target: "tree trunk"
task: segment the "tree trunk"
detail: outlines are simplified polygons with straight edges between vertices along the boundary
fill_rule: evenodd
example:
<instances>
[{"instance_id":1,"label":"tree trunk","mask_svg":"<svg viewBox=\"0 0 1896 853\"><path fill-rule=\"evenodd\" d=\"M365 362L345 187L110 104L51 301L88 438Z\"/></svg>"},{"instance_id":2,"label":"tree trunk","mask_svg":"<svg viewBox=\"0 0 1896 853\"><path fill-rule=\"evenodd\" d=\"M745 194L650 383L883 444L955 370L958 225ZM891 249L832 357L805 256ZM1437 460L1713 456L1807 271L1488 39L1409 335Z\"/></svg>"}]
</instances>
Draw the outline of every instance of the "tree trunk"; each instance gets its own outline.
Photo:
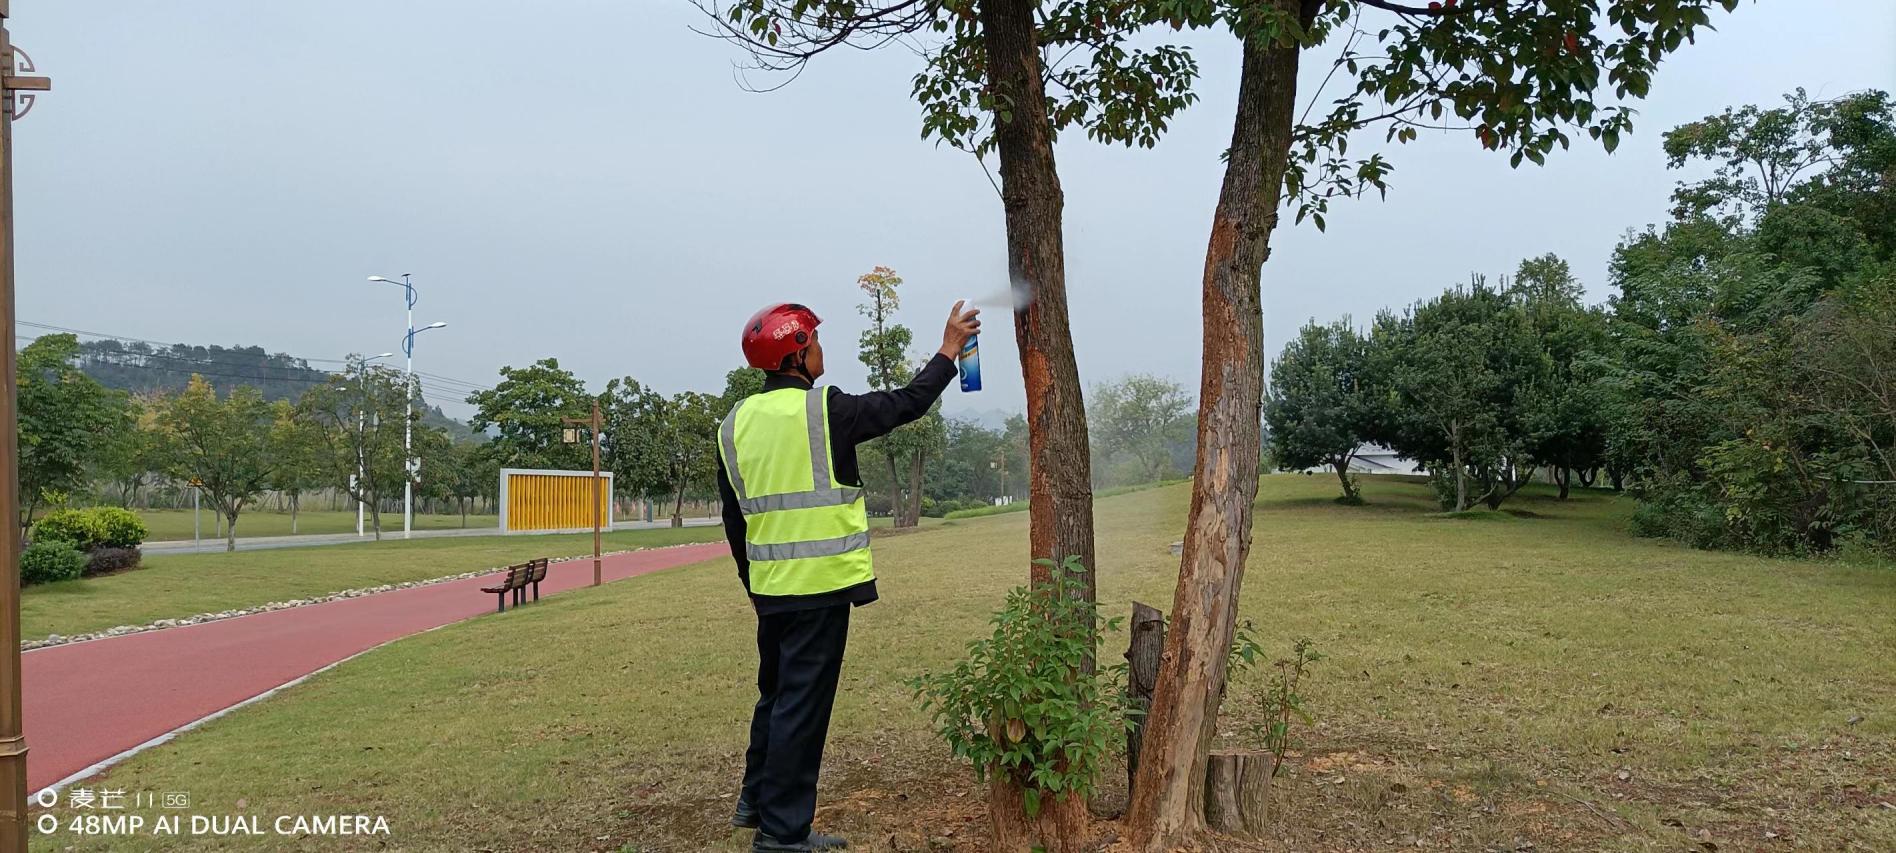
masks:
<instances>
[{"instance_id":1,"label":"tree trunk","mask_svg":"<svg viewBox=\"0 0 1896 853\"><path fill-rule=\"evenodd\" d=\"M1582 487L1592 488L1597 480L1599 469L1596 467L1589 467L1579 470L1579 482Z\"/></svg>"},{"instance_id":2,"label":"tree trunk","mask_svg":"<svg viewBox=\"0 0 1896 853\"><path fill-rule=\"evenodd\" d=\"M464 496L459 499L462 523L461 526L464 530L468 525L468 499Z\"/></svg>"},{"instance_id":3,"label":"tree trunk","mask_svg":"<svg viewBox=\"0 0 1896 853\"><path fill-rule=\"evenodd\" d=\"M1087 812L1084 798L1071 793L1043 798L1038 813L1031 818L1026 814L1022 789L1008 772L994 769L990 771L989 804L992 838L991 850L1001 853L1074 853L1087 848Z\"/></svg>"},{"instance_id":4,"label":"tree trunk","mask_svg":"<svg viewBox=\"0 0 1896 853\"><path fill-rule=\"evenodd\" d=\"M1162 612L1136 600L1132 605L1132 616L1128 631L1130 639L1126 658L1128 662L1127 687L1128 697L1132 705L1141 714L1134 716L1127 737L1128 786L1129 796L1135 789L1146 714L1149 713L1164 648L1165 623Z\"/></svg>"},{"instance_id":5,"label":"tree trunk","mask_svg":"<svg viewBox=\"0 0 1896 853\"><path fill-rule=\"evenodd\" d=\"M1084 566L1083 592L1089 602L1096 597L1090 454L1082 392L1069 329L1062 227L1064 198L1056 170L1035 20L1040 4L1031 0L988 0L979 4L988 84L999 101L1011 107L1010 119L996 122L995 139L999 156L1010 281L1014 295L1014 321L1023 374L1029 446L1030 558L1059 560L1076 555ZM1047 567L1034 565L1029 572L1037 583L1051 577Z\"/></svg>"},{"instance_id":6,"label":"tree trunk","mask_svg":"<svg viewBox=\"0 0 1896 853\"><path fill-rule=\"evenodd\" d=\"M227 523L225 526L227 552L233 552L236 550L235 545L235 534L234 530L238 515L237 510L233 510L228 513Z\"/></svg>"},{"instance_id":7,"label":"tree trunk","mask_svg":"<svg viewBox=\"0 0 1896 853\"><path fill-rule=\"evenodd\" d=\"M379 497L371 492L365 502L368 506L371 524L376 542L381 540L381 532L379 517Z\"/></svg>"},{"instance_id":8,"label":"tree trunk","mask_svg":"<svg viewBox=\"0 0 1896 853\"><path fill-rule=\"evenodd\" d=\"M298 534L298 515L300 503L300 493L292 492L289 497L290 501L290 507L292 535Z\"/></svg>"},{"instance_id":9,"label":"tree trunk","mask_svg":"<svg viewBox=\"0 0 1896 853\"><path fill-rule=\"evenodd\" d=\"M1563 501L1569 498L1572 475L1571 470L1564 466L1555 468L1555 478L1559 488L1558 499Z\"/></svg>"},{"instance_id":10,"label":"tree trunk","mask_svg":"<svg viewBox=\"0 0 1896 853\"><path fill-rule=\"evenodd\" d=\"M1299 47L1247 39L1231 148L1209 242L1203 281L1203 354L1193 494L1173 607L1128 822L1135 849L1169 850L1184 844L1204 823L1204 774L1222 695L1251 532L1260 461L1263 352L1260 279L1278 213L1283 175L1291 141ZM1273 0L1282 10L1298 11L1298 0Z\"/></svg>"},{"instance_id":11,"label":"tree trunk","mask_svg":"<svg viewBox=\"0 0 1896 853\"><path fill-rule=\"evenodd\" d=\"M919 526L919 520L921 516L923 495L924 463L924 457L922 451L916 450L911 460L909 476L909 513L908 526Z\"/></svg>"},{"instance_id":12,"label":"tree trunk","mask_svg":"<svg viewBox=\"0 0 1896 853\"><path fill-rule=\"evenodd\" d=\"M1452 457L1456 480L1456 498L1454 511L1459 512L1467 510L1469 506L1467 491L1466 461L1463 447L1461 443L1458 423L1451 424L1450 435L1452 450Z\"/></svg>"},{"instance_id":13,"label":"tree trunk","mask_svg":"<svg viewBox=\"0 0 1896 853\"><path fill-rule=\"evenodd\" d=\"M906 506L896 459L889 444L885 441L881 448L888 467L890 480L889 494L891 525L898 528L905 526Z\"/></svg>"},{"instance_id":14,"label":"tree trunk","mask_svg":"<svg viewBox=\"0 0 1896 853\"><path fill-rule=\"evenodd\" d=\"M681 477L677 484L676 498L674 506L674 510L671 521L671 527L676 528L683 528L683 522L682 516L683 494L685 487L685 483Z\"/></svg>"},{"instance_id":15,"label":"tree trunk","mask_svg":"<svg viewBox=\"0 0 1896 853\"><path fill-rule=\"evenodd\" d=\"M1350 456L1346 455L1333 460L1332 465L1340 481L1344 499L1352 502L1356 500L1357 496L1355 488L1349 477L1348 467Z\"/></svg>"},{"instance_id":16,"label":"tree trunk","mask_svg":"<svg viewBox=\"0 0 1896 853\"><path fill-rule=\"evenodd\" d=\"M1268 751L1217 751L1208 757L1205 804L1207 825L1215 831L1237 835L1260 835L1267 828L1269 786L1276 767L1275 756Z\"/></svg>"}]
</instances>

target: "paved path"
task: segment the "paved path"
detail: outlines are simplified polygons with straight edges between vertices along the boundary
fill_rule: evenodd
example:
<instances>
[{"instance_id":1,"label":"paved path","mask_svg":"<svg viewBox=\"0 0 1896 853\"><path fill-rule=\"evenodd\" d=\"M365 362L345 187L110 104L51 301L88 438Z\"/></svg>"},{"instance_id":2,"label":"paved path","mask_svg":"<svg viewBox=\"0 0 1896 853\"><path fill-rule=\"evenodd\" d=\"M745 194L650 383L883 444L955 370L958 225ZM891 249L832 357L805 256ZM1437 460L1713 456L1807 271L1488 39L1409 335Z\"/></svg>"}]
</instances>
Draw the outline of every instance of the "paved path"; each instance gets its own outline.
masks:
<instances>
[{"instance_id":1,"label":"paved path","mask_svg":"<svg viewBox=\"0 0 1896 853\"><path fill-rule=\"evenodd\" d=\"M495 581L491 575L218 621L34 650L23 654L24 721L29 747L28 788L36 791L165 734L388 641L494 611L495 596L477 591ZM604 558L605 579L616 580L729 555L727 544L716 542L635 552ZM541 595L591 584L591 557L551 564Z\"/></svg>"},{"instance_id":2,"label":"paved path","mask_svg":"<svg viewBox=\"0 0 1896 853\"><path fill-rule=\"evenodd\" d=\"M236 541L237 551L375 542L373 535L359 537L351 532L326 534L309 534L261 537L241 537ZM224 538L205 535L200 543L193 540L169 540L143 543L142 549L145 554L170 554L195 552L220 552L224 550ZM494 527L413 530L412 539L510 535L527 536L540 534L502 534ZM667 518L656 521L618 521L610 529L617 531L668 528L671 522ZM720 523L720 518L686 518L684 524L688 527L706 526ZM382 542L402 540L401 533L397 530L383 532Z\"/></svg>"}]
</instances>

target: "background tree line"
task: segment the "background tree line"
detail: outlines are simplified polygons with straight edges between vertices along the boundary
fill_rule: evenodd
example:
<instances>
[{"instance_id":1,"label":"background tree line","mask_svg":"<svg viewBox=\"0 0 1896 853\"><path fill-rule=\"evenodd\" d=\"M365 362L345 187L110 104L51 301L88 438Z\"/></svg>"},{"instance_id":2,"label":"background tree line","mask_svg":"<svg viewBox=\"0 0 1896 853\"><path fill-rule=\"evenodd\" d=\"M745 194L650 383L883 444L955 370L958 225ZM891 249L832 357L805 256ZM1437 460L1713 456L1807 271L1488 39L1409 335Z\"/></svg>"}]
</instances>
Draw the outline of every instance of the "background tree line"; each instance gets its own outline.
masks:
<instances>
[{"instance_id":1,"label":"background tree line","mask_svg":"<svg viewBox=\"0 0 1896 853\"><path fill-rule=\"evenodd\" d=\"M1680 126L1664 136L1670 165L1709 167L1711 177L1678 185L1669 222L1629 233L1611 257L1607 303L1589 306L1566 263L1550 255L1523 261L1512 278L1491 287L1480 277L1399 313L1385 311L1365 330L1343 321L1306 325L1275 363L1265 409L1276 463L1287 470L1323 467L1337 472L1345 500L1357 499L1347 468L1363 443L1382 443L1421 465L1436 485L1446 509L1497 508L1537 470L1567 492L1573 482L1628 488L1639 500L1635 529L1699 545L1791 554L1848 549L1896 553L1896 173L1896 129L1890 96L1877 90L1816 102L1800 89L1777 108L1742 107Z\"/></svg>"}]
</instances>

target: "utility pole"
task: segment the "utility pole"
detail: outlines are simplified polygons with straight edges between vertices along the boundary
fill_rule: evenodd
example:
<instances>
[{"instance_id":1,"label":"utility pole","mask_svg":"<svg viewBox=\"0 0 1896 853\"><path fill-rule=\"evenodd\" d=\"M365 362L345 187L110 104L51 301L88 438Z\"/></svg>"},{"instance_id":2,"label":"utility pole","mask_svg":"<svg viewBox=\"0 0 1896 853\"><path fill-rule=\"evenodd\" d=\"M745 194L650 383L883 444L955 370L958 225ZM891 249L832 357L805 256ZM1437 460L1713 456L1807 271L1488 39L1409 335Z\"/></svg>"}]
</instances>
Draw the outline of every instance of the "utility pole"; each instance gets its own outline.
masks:
<instances>
[{"instance_id":1,"label":"utility pole","mask_svg":"<svg viewBox=\"0 0 1896 853\"><path fill-rule=\"evenodd\" d=\"M580 427L590 428L593 467L592 488L592 506L594 549L593 561L594 577L593 586L602 585L601 538L602 523L601 514L601 478L600 455L603 421L598 400L593 399L590 419L563 417L562 421L567 427L562 435L566 443L577 443L577 432Z\"/></svg>"},{"instance_id":2,"label":"utility pole","mask_svg":"<svg viewBox=\"0 0 1896 853\"><path fill-rule=\"evenodd\" d=\"M5 379L4 391L0 391L0 516L5 516L0 535L0 853L23 853L27 848L27 746L22 727L20 592L19 559L22 533L14 484L18 483L17 398L12 180L12 122L31 109L37 91L50 90L50 79L27 75L36 70L28 56L12 46L6 25L10 12L10 0L0 0L0 336L0 373Z\"/></svg>"}]
</instances>

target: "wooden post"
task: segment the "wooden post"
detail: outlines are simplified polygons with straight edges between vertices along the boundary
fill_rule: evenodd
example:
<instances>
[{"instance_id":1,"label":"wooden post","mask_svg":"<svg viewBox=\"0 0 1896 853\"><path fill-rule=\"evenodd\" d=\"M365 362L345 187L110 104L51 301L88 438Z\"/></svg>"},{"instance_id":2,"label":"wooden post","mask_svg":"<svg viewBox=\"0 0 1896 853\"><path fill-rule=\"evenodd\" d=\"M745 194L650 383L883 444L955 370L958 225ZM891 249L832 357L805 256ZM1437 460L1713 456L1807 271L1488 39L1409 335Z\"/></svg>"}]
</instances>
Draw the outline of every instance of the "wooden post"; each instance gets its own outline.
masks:
<instances>
[{"instance_id":1,"label":"wooden post","mask_svg":"<svg viewBox=\"0 0 1896 853\"><path fill-rule=\"evenodd\" d=\"M601 534L602 529L601 508L601 474L600 451L603 421L597 398L592 401L592 410L589 419L563 417L562 422L567 425L588 427L591 431L591 446L593 467L592 476L592 506L594 550L593 559L594 578L593 586L602 585Z\"/></svg>"},{"instance_id":2,"label":"wooden post","mask_svg":"<svg viewBox=\"0 0 1896 853\"><path fill-rule=\"evenodd\" d=\"M1163 651L1165 626L1163 613L1150 606L1136 601L1132 603L1132 617L1129 630L1130 642L1126 657L1128 664L1127 691L1132 704L1138 713L1127 736L1127 765L1129 798L1136 775L1143 738L1145 715L1150 709Z\"/></svg>"},{"instance_id":3,"label":"wooden post","mask_svg":"<svg viewBox=\"0 0 1896 853\"><path fill-rule=\"evenodd\" d=\"M27 746L22 727L20 592L19 560L21 532L15 485L18 481L16 364L12 182L12 122L22 112L17 105L24 99L30 108L30 94L14 94L50 89L48 78L20 75L34 69L23 53L16 53L5 27L10 10L8 0L0 0L0 374L6 384L0 390L0 514L5 520L0 525L0 853L14 853L27 850Z\"/></svg>"}]
</instances>

